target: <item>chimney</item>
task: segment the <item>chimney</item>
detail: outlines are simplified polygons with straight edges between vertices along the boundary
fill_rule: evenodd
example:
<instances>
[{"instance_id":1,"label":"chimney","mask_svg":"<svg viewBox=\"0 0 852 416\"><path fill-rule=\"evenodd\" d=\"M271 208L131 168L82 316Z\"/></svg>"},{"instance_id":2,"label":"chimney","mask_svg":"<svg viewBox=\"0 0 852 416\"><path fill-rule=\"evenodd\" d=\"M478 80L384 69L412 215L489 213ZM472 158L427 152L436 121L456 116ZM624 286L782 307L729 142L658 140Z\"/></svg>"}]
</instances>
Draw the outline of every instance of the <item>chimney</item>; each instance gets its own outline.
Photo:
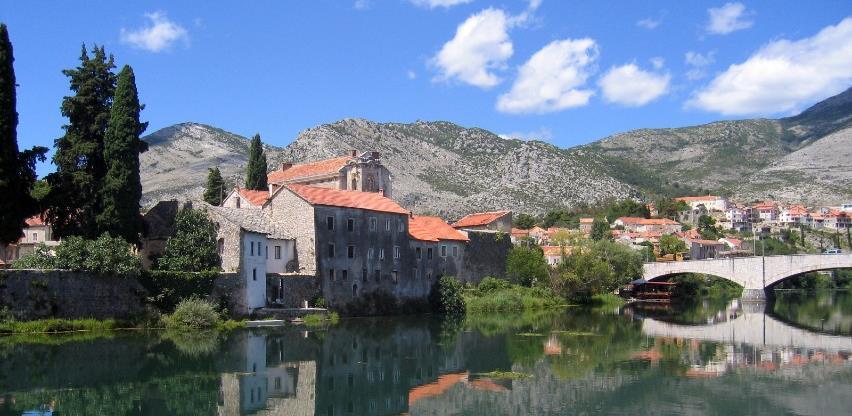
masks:
<instances>
[{"instance_id":1,"label":"chimney","mask_svg":"<svg viewBox=\"0 0 852 416\"><path fill-rule=\"evenodd\" d=\"M357 157L357 151L358 153L357 149L352 149L351 152L351 157L353 158Z\"/></svg>"},{"instance_id":2,"label":"chimney","mask_svg":"<svg viewBox=\"0 0 852 416\"><path fill-rule=\"evenodd\" d=\"M294 163L290 162L282 162L281 167L281 171L285 171L292 167Z\"/></svg>"}]
</instances>

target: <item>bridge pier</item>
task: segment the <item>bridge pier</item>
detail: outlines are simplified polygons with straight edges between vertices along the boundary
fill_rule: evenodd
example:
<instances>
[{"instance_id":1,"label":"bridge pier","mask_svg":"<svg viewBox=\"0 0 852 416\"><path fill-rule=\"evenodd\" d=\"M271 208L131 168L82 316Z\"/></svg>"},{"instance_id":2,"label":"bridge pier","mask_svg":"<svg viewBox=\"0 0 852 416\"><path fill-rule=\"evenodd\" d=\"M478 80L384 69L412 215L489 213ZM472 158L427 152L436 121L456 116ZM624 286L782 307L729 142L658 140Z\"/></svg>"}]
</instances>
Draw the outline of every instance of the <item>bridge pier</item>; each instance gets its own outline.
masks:
<instances>
[{"instance_id":1,"label":"bridge pier","mask_svg":"<svg viewBox=\"0 0 852 416\"><path fill-rule=\"evenodd\" d=\"M761 289L753 288L751 289L743 289L741 297L741 300L745 302L766 302L767 298L766 289Z\"/></svg>"}]
</instances>

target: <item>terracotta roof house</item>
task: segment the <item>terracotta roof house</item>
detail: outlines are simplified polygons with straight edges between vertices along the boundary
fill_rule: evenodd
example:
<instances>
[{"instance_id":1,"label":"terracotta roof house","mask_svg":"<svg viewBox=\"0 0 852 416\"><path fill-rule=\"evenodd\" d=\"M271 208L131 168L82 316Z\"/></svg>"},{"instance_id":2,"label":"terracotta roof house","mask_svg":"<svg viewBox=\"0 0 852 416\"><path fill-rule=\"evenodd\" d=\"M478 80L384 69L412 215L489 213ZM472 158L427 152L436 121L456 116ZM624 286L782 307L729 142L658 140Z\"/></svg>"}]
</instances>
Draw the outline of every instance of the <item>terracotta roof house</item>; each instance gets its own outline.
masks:
<instances>
[{"instance_id":1,"label":"terracotta roof house","mask_svg":"<svg viewBox=\"0 0 852 416\"><path fill-rule=\"evenodd\" d=\"M278 169L267 174L271 194L284 185L299 184L341 190L355 190L365 192L377 192L392 197L392 178L390 173L381 161L381 154L377 152L364 152L359 155L357 151L352 151L349 155L298 164L288 163L282 163Z\"/></svg>"},{"instance_id":2,"label":"terracotta roof house","mask_svg":"<svg viewBox=\"0 0 852 416\"><path fill-rule=\"evenodd\" d=\"M453 223L452 226L457 229L479 230L502 231L507 233L511 233L512 221L512 211L497 211L493 212L475 213L466 216Z\"/></svg>"}]
</instances>

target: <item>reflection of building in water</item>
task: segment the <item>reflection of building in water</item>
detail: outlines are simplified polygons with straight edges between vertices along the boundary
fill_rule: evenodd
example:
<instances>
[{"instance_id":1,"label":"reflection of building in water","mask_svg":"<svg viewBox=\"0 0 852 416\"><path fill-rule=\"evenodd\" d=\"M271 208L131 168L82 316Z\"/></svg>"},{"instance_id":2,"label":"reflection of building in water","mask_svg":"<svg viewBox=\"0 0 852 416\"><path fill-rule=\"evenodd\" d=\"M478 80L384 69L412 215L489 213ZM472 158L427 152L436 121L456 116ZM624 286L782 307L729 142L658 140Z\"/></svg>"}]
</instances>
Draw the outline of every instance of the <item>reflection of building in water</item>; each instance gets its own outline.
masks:
<instances>
[{"instance_id":1,"label":"reflection of building in water","mask_svg":"<svg viewBox=\"0 0 852 416\"><path fill-rule=\"evenodd\" d=\"M280 362L281 355L272 358L268 365L267 356L268 350L267 345L269 341L266 334L247 333L243 343L244 349L243 368L238 368L239 372L222 374L221 379L218 409L219 416L233 416L251 413L257 415L315 415L315 408L316 363L312 361L288 362Z\"/></svg>"}]
</instances>

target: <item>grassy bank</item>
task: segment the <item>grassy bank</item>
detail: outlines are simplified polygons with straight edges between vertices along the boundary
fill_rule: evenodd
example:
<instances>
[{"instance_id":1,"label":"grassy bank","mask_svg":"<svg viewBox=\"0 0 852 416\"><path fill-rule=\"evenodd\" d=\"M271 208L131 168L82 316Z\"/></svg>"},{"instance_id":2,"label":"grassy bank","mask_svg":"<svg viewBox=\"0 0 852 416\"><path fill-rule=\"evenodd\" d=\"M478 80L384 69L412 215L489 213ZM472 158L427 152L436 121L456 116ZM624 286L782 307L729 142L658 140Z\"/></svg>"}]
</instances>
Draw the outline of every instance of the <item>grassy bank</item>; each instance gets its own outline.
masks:
<instances>
[{"instance_id":1,"label":"grassy bank","mask_svg":"<svg viewBox=\"0 0 852 416\"><path fill-rule=\"evenodd\" d=\"M537 287L532 288L516 285L512 285L506 282L495 285L490 282L480 285L475 289L466 289L463 295L467 311L471 313L477 313L503 311L518 311L546 309L565 305L567 303L562 298L553 293L550 289Z\"/></svg>"}]
</instances>

